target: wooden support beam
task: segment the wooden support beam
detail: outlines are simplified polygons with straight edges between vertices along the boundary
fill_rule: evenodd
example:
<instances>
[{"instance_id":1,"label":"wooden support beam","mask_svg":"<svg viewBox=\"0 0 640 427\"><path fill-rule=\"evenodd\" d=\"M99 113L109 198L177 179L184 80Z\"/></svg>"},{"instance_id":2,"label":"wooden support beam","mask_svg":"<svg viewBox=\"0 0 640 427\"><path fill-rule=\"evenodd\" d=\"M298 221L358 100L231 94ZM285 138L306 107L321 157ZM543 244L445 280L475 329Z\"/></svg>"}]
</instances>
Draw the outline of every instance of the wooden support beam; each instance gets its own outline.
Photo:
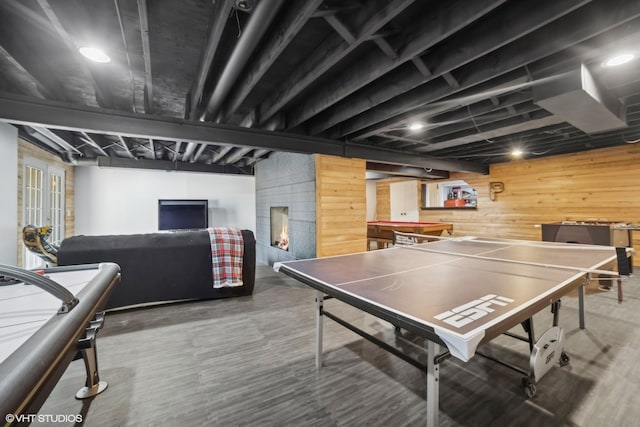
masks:
<instances>
[{"instance_id":1,"label":"wooden support beam","mask_svg":"<svg viewBox=\"0 0 640 427\"><path fill-rule=\"evenodd\" d=\"M126 141L124 137L120 135L117 135L117 137L120 143L120 146L124 149L128 156L132 159L136 159L136 157L132 154Z\"/></svg>"},{"instance_id":2,"label":"wooden support beam","mask_svg":"<svg viewBox=\"0 0 640 427\"><path fill-rule=\"evenodd\" d=\"M628 3L618 0L615 5L606 6L602 3L596 2L590 3L567 16L545 26L544 31L534 32L487 55L473 62L472 66L456 71L460 86L458 90L468 89L515 70L526 66L553 53L566 49L596 35L640 16L640 3ZM373 108L365 113L346 121L342 125L342 136L350 135L359 140L374 134L378 131L394 127L398 124L412 119L411 113L405 114L408 109L416 109L454 94L455 90L433 86L433 81L405 94L402 99L394 100L378 108ZM493 96L493 93L488 93L487 97ZM585 22L593 23L585 26ZM550 33L555 36L550 38Z\"/></svg>"},{"instance_id":3,"label":"wooden support beam","mask_svg":"<svg viewBox=\"0 0 640 427\"><path fill-rule=\"evenodd\" d=\"M55 12L51 6L49 0L38 0L38 3L58 35L65 45L78 66L88 77L95 90L96 100L98 104L106 108L115 109L115 103L112 95L107 85L101 84L99 76L95 73L93 69L87 65L86 58L81 56L78 49L81 47L76 44L72 36L66 30ZM85 23L89 20L89 16L85 14L86 18ZM82 12L80 9L78 13Z\"/></svg>"},{"instance_id":4,"label":"wooden support beam","mask_svg":"<svg viewBox=\"0 0 640 427\"><path fill-rule=\"evenodd\" d=\"M149 36L147 5L147 0L137 0L140 24L140 28L142 43L144 63L145 73L144 96L144 104L145 112L149 114L153 113L153 87L151 63L151 54Z\"/></svg>"},{"instance_id":5,"label":"wooden support beam","mask_svg":"<svg viewBox=\"0 0 640 427\"><path fill-rule=\"evenodd\" d=\"M258 108L260 121L266 121L279 111L306 88L356 48L409 6L415 0L392 0L382 8L378 8L378 4L374 2L366 2L361 13L357 16L352 27L359 29L356 41L351 44L347 43L338 35L331 36L324 40L316 50L309 55L306 59Z\"/></svg>"},{"instance_id":6,"label":"wooden support beam","mask_svg":"<svg viewBox=\"0 0 640 427\"><path fill-rule=\"evenodd\" d=\"M357 39L355 35L351 31L343 22L334 15L328 15L324 17L324 18L327 23L349 44L355 43Z\"/></svg>"},{"instance_id":7,"label":"wooden support beam","mask_svg":"<svg viewBox=\"0 0 640 427\"><path fill-rule=\"evenodd\" d=\"M495 8L506 0L476 0L472 2L456 0L442 3L429 14L421 19L417 19L413 28L415 34L401 50L397 59L392 60L378 50L374 50L364 56L353 66L341 74L341 78L327 84L319 91L305 100L304 104L291 113L288 124L289 128L295 127L387 73L418 55Z\"/></svg>"},{"instance_id":8,"label":"wooden support beam","mask_svg":"<svg viewBox=\"0 0 640 427\"><path fill-rule=\"evenodd\" d=\"M335 105L330 109L330 113L320 115L308 125L311 134L317 134L339 123L345 123L339 136L350 135L375 123L375 118L367 120L374 106L367 102L374 94L380 103L389 101L397 105L403 103L393 98L410 95L412 90L416 90L446 73L456 70L457 77L459 67L469 64L485 55L519 39L549 23L574 11L578 7L584 4L587 0L541 0L537 3L521 2L510 2L503 6L500 14L491 14L474 24L470 25L431 49L428 54L419 57L428 73L422 75L410 74L405 70L399 68L364 90L359 92L357 98L350 97L348 103ZM395 85L382 84L382 80L402 82ZM412 60L419 70L422 69L414 56ZM486 33L486 28L491 28L493 36L489 37ZM485 65L493 70L495 64ZM355 116L361 115L365 116L356 120ZM528 45L520 48L527 51ZM356 128L361 122L363 127Z\"/></svg>"},{"instance_id":9,"label":"wooden support beam","mask_svg":"<svg viewBox=\"0 0 640 427\"><path fill-rule=\"evenodd\" d=\"M79 132L82 136L81 140L82 140L94 148L101 154L106 157L110 157L98 143L86 132Z\"/></svg>"}]
</instances>

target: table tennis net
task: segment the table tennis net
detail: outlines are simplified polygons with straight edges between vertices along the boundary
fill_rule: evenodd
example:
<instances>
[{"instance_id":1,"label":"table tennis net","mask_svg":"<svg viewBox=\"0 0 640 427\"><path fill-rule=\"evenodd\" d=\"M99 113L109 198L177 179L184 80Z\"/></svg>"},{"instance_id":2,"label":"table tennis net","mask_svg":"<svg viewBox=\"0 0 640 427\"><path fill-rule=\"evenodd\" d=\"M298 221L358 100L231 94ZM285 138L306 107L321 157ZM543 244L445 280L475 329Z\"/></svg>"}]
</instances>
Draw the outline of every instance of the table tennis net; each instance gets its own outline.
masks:
<instances>
[{"instance_id":1,"label":"table tennis net","mask_svg":"<svg viewBox=\"0 0 640 427\"><path fill-rule=\"evenodd\" d=\"M434 252L473 258L531 265L538 265L586 272L609 276L629 276L633 270L632 256L635 251L631 248L614 248L617 262L617 271L613 271L579 267L568 265L546 263L542 264L533 262L469 254L438 250L422 244L438 241L449 240L461 242L465 241L496 245L523 246L545 248L592 251L601 251L607 247L592 245L570 244L543 242L537 242L524 240L479 238L471 236L456 237L448 236L438 236L401 232L393 230L393 240L394 246L404 247L429 252Z\"/></svg>"}]
</instances>

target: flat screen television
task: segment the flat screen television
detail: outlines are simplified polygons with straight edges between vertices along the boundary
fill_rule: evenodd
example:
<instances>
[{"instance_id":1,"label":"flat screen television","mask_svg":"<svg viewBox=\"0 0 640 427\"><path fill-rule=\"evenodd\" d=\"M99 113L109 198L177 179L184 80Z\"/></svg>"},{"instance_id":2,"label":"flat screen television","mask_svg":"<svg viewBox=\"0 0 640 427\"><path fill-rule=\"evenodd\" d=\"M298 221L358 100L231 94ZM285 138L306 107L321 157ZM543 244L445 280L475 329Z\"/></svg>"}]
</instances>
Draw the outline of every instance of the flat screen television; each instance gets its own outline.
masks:
<instances>
[{"instance_id":1,"label":"flat screen television","mask_svg":"<svg viewBox=\"0 0 640 427\"><path fill-rule=\"evenodd\" d=\"M158 200L158 224L159 230L178 230L203 229L208 227L208 200Z\"/></svg>"}]
</instances>

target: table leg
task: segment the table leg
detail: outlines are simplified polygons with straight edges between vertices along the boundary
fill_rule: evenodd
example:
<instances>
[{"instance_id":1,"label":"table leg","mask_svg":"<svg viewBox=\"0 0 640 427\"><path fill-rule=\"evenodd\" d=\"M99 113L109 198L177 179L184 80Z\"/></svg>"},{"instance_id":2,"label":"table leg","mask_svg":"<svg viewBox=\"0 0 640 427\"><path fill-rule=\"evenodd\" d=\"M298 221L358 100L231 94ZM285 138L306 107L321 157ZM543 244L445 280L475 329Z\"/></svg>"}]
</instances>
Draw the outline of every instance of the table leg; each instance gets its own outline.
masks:
<instances>
[{"instance_id":1,"label":"table leg","mask_svg":"<svg viewBox=\"0 0 640 427\"><path fill-rule=\"evenodd\" d=\"M95 340L97 331L96 327L86 330L86 338L80 341L81 348L81 353L85 366L87 379L86 377L85 386L78 391L75 396L78 399L84 399L95 396L103 391L107 388L108 383L100 380L98 369L97 352L96 344Z\"/></svg>"},{"instance_id":2,"label":"table leg","mask_svg":"<svg viewBox=\"0 0 640 427\"><path fill-rule=\"evenodd\" d=\"M427 342L428 361L427 364L427 427L434 427L438 425L439 411L439 364L436 359L440 350L438 344L429 340Z\"/></svg>"},{"instance_id":3,"label":"table leg","mask_svg":"<svg viewBox=\"0 0 640 427\"><path fill-rule=\"evenodd\" d=\"M580 329L585 329L584 303L584 292L585 294L584 288L585 284L578 286L579 308L579 325Z\"/></svg>"},{"instance_id":4,"label":"table leg","mask_svg":"<svg viewBox=\"0 0 640 427\"><path fill-rule=\"evenodd\" d=\"M318 290L316 297L316 367L317 369L321 368L322 364L322 351L323 329L323 308L324 294Z\"/></svg>"}]
</instances>

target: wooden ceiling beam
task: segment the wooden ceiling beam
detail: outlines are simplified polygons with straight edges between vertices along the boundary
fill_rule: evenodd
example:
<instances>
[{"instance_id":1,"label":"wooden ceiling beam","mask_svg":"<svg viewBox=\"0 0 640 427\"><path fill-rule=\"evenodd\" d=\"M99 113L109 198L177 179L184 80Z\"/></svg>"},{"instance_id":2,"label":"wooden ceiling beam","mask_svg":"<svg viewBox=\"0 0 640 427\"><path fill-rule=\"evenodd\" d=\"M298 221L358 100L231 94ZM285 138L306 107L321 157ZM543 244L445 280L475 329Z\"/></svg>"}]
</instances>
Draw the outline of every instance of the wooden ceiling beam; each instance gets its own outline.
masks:
<instances>
[{"instance_id":1,"label":"wooden ceiling beam","mask_svg":"<svg viewBox=\"0 0 640 427\"><path fill-rule=\"evenodd\" d=\"M51 28L51 24L48 20L32 10L25 3L12 0L0 1L0 12L4 17L0 30L0 44L5 52L10 56L12 62L28 73L42 95L48 99L66 102L78 102L74 98L68 95L61 80L57 76L57 69L51 69L51 65L43 61L33 53L43 49L54 52L59 46L55 31ZM20 28L30 28L33 36L27 39L15 36L21 33Z\"/></svg>"},{"instance_id":2,"label":"wooden ceiling beam","mask_svg":"<svg viewBox=\"0 0 640 427\"><path fill-rule=\"evenodd\" d=\"M640 15L640 2L627 2L616 0L616 5L609 5L599 2L591 3L565 17L553 22L540 31L528 35L475 61L457 72L457 77L461 86L456 90L467 89L532 63L556 52L563 51L588 39L633 19ZM433 81L380 106L370 110L341 124L342 136L350 135L357 140L362 140L380 131L396 127L401 123L414 119L420 115L410 112L456 93L454 89L435 86ZM487 98L496 94L488 92Z\"/></svg>"},{"instance_id":3,"label":"wooden ceiling beam","mask_svg":"<svg viewBox=\"0 0 640 427\"><path fill-rule=\"evenodd\" d=\"M80 139L88 144L98 151L100 154L106 157L110 157L98 143L97 141L86 132L79 132L82 136Z\"/></svg>"},{"instance_id":4,"label":"wooden ceiling beam","mask_svg":"<svg viewBox=\"0 0 640 427\"><path fill-rule=\"evenodd\" d=\"M347 43L337 34L327 37L291 74L258 108L259 112L258 117L263 122L267 121L288 103L361 44L365 42L391 20L416 0L393 0L384 3L380 8L380 2L370 1L366 2L351 27L359 29L356 41L351 44Z\"/></svg>"},{"instance_id":5,"label":"wooden ceiling beam","mask_svg":"<svg viewBox=\"0 0 640 427\"><path fill-rule=\"evenodd\" d=\"M148 17L147 8L147 0L137 0L140 28L142 44L145 74L144 93L144 104L145 112L149 114L153 113L153 87L151 63L151 53L149 35Z\"/></svg>"},{"instance_id":6,"label":"wooden ceiling beam","mask_svg":"<svg viewBox=\"0 0 640 427\"><path fill-rule=\"evenodd\" d=\"M56 134L50 130L43 127L35 126L30 127L37 132L50 140L54 142L63 148L69 153L73 153L83 155L77 148L63 138Z\"/></svg>"},{"instance_id":7,"label":"wooden ceiling beam","mask_svg":"<svg viewBox=\"0 0 640 427\"><path fill-rule=\"evenodd\" d=\"M505 0L477 0L473 2L458 0L444 3L439 3L440 7L434 8L432 12L422 19L417 20L411 29L414 34L408 42L400 51L397 59L393 60L379 50L373 50L364 56L353 66L341 73L341 78L330 82L316 93L306 98L303 104L290 113L288 127L294 128L314 116L406 62L463 28L505 2Z\"/></svg>"},{"instance_id":8,"label":"wooden ceiling beam","mask_svg":"<svg viewBox=\"0 0 640 427\"><path fill-rule=\"evenodd\" d=\"M497 137L558 124L563 123L562 119L552 115L544 110L539 110L538 113L533 115L531 120L526 120L520 117L511 117L499 122L493 123L480 132L475 129L466 131L457 136L452 136L442 141L418 148L416 151L422 153L426 153L463 145L478 141L487 140L491 140Z\"/></svg>"},{"instance_id":9,"label":"wooden ceiling beam","mask_svg":"<svg viewBox=\"0 0 640 427\"><path fill-rule=\"evenodd\" d=\"M540 2L515 2L506 4L499 14L490 15L456 34L434 48L427 54L419 57L421 62L429 73L416 73L411 69L398 69L383 77L373 85L360 92L354 97L350 97L347 102L336 105L325 114L321 114L307 125L311 134L317 134L387 101L394 102L394 98L401 97L394 103L400 105L405 94L441 76L445 78L451 88L456 89L460 86L450 73L456 69L528 34L556 19L569 13L587 1L583 0L540 0ZM348 122L348 127L340 136L358 131ZM491 28L491 36L487 36L487 28ZM377 104L373 105L370 99L375 99ZM399 82L396 84L389 84L390 81Z\"/></svg>"},{"instance_id":10,"label":"wooden ceiling beam","mask_svg":"<svg viewBox=\"0 0 640 427\"><path fill-rule=\"evenodd\" d=\"M122 135L117 135L117 137L120 143L120 145L125 151L128 156L132 159L136 159L136 158L132 153L130 150L128 145L125 139Z\"/></svg>"},{"instance_id":11,"label":"wooden ceiling beam","mask_svg":"<svg viewBox=\"0 0 640 427\"><path fill-rule=\"evenodd\" d=\"M49 20L51 24L64 44L67 48L71 56L80 69L88 76L90 82L94 88L96 100L97 104L106 108L115 109L115 103L110 91L109 86L101 83L99 76L94 71L87 63L87 59L80 54L78 49L81 47L74 42L73 38L67 31L48 0L38 0L39 5ZM89 17L87 14L84 14L83 19L76 19L80 22L87 22Z\"/></svg>"},{"instance_id":12,"label":"wooden ceiling beam","mask_svg":"<svg viewBox=\"0 0 640 427\"><path fill-rule=\"evenodd\" d=\"M354 44L357 40L356 36L353 33L347 26L347 25L334 15L328 15L324 17L326 22L331 26L338 35L343 38L343 40L349 44Z\"/></svg>"},{"instance_id":13,"label":"wooden ceiling beam","mask_svg":"<svg viewBox=\"0 0 640 427\"><path fill-rule=\"evenodd\" d=\"M0 44L0 57L4 58L6 61L18 71L18 76L14 73L7 76L4 81L0 82L0 90L4 89L3 92L10 92L9 88L14 90L19 87L25 87L31 95L37 98L40 97L54 99L55 95L50 93L44 85L43 85L32 75Z\"/></svg>"}]
</instances>

